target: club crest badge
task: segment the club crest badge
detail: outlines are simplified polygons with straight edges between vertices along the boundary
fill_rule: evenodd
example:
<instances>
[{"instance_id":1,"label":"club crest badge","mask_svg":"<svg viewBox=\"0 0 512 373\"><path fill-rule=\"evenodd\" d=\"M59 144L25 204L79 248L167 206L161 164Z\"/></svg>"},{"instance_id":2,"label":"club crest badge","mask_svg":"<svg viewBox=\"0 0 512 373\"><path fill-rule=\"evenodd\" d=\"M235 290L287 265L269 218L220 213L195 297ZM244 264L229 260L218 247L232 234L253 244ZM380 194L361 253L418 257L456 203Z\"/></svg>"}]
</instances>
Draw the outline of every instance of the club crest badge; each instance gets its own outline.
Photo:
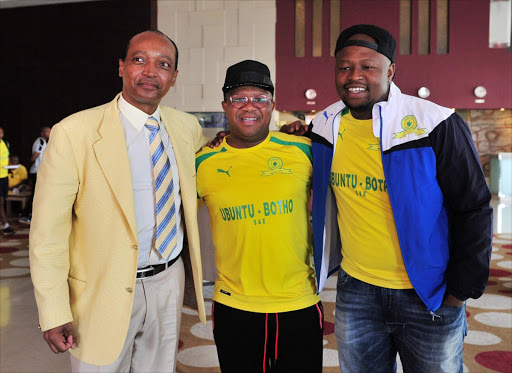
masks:
<instances>
[{"instance_id":1,"label":"club crest badge","mask_svg":"<svg viewBox=\"0 0 512 373\"><path fill-rule=\"evenodd\" d=\"M426 128L417 128L418 124L416 119L414 115L407 115L402 119L401 123L401 127L402 127L404 131L394 133L394 139L398 138L402 138L408 135L413 134L417 135L418 136L424 134L426 134Z\"/></svg>"},{"instance_id":2,"label":"club crest badge","mask_svg":"<svg viewBox=\"0 0 512 373\"><path fill-rule=\"evenodd\" d=\"M267 162L269 169L262 172L261 176L270 176L276 174L274 173L288 174L292 174L292 170L291 169L283 168L283 160L278 157L271 157Z\"/></svg>"}]
</instances>

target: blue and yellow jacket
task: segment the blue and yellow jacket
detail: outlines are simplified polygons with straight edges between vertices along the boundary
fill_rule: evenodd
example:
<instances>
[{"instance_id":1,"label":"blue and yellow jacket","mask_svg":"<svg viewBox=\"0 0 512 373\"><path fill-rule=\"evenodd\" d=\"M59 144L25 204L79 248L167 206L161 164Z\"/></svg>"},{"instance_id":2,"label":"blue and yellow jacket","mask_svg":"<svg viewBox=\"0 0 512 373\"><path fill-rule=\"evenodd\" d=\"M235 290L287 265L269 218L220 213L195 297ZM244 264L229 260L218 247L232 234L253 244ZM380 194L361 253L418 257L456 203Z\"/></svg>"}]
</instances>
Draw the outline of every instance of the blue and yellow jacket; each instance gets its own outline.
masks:
<instances>
[{"instance_id":1,"label":"blue and yellow jacket","mask_svg":"<svg viewBox=\"0 0 512 373\"><path fill-rule=\"evenodd\" d=\"M392 81L388 101L376 103L372 110L374 135L380 139L382 162L404 263L410 280L415 290L431 313L441 306L445 291L462 300L480 297L487 286L492 245L492 209L489 204L491 197L471 135L468 125L452 110L422 99L403 94ZM313 164L313 209L314 255L319 291L323 288L327 277L338 269L341 262L341 244L337 220L337 209L329 179L341 114L346 105L340 101L330 106L316 116L309 130L312 142Z\"/></svg>"}]
</instances>

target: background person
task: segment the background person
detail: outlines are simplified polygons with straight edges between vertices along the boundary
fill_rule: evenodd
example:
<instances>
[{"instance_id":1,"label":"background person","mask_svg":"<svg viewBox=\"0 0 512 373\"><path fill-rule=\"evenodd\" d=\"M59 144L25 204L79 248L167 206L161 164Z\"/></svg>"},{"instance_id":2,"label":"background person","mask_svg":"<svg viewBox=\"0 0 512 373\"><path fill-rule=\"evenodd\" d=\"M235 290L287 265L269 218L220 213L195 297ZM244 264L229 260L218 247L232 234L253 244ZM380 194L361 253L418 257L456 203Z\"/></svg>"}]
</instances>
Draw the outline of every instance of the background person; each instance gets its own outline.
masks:
<instances>
[{"instance_id":1,"label":"background person","mask_svg":"<svg viewBox=\"0 0 512 373\"><path fill-rule=\"evenodd\" d=\"M34 192L37 179L37 174L42 158L43 154L46 149L50 134L51 130L50 126L43 126L40 130L40 136L34 142L32 148L31 162L33 162L29 172L31 185ZM22 215L18 221L23 224L30 224L31 220L32 208L34 193L33 191L25 208L22 212Z\"/></svg>"},{"instance_id":2,"label":"background person","mask_svg":"<svg viewBox=\"0 0 512 373\"><path fill-rule=\"evenodd\" d=\"M8 194L8 169L4 167L9 165L9 143L4 140L4 132L3 127L0 127L0 221L2 228L2 235L11 235L15 233L15 230L11 227L7 221L6 217L5 208L5 200Z\"/></svg>"},{"instance_id":3,"label":"background person","mask_svg":"<svg viewBox=\"0 0 512 373\"><path fill-rule=\"evenodd\" d=\"M27 184L28 179L28 175L26 167L19 162L19 157L16 155L10 155L10 165L16 165L20 167L13 169L9 170L8 181L9 191L16 187Z\"/></svg>"}]
</instances>

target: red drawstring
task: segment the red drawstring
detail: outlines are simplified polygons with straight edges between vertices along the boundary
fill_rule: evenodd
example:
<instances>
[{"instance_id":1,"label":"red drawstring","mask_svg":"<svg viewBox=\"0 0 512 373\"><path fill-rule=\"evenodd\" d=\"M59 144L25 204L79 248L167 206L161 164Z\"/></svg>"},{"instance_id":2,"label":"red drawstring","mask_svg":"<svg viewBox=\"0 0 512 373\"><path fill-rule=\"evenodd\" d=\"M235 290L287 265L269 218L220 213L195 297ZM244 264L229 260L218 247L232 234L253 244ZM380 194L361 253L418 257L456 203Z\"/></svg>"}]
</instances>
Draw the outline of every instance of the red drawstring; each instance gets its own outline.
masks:
<instances>
[{"instance_id":1,"label":"red drawstring","mask_svg":"<svg viewBox=\"0 0 512 373\"><path fill-rule=\"evenodd\" d=\"M212 323L212 330L214 330L214 309L215 301L212 301L211 315Z\"/></svg>"},{"instance_id":2,"label":"red drawstring","mask_svg":"<svg viewBox=\"0 0 512 373\"><path fill-rule=\"evenodd\" d=\"M278 341L279 325L278 318L278 313L276 313L276 329L275 346L275 354L274 361L278 360L277 359Z\"/></svg>"},{"instance_id":3,"label":"red drawstring","mask_svg":"<svg viewBox=\"0 0 512 373\"><path fill-rule=\"evenodd\" d=\"M266 314L265 331L265 340L264 347L263 364L263 373L265 373L266 369L266 356L267 340L267 336L268 330L267 326L268 322L268 314Z\"/></svg>"},{"instance_id":4,"label":"red drawstring","mask_svg":"<svg viewBox=\"0 0 512 373\"><path fill-rule=\"evenodd\" d=\"M321 311L319 306L318 305L317 303L316 306L316 307L319 314L319 318L320 328L323 329L322 315L322 311Z\"/></svg>"}]
</instances>

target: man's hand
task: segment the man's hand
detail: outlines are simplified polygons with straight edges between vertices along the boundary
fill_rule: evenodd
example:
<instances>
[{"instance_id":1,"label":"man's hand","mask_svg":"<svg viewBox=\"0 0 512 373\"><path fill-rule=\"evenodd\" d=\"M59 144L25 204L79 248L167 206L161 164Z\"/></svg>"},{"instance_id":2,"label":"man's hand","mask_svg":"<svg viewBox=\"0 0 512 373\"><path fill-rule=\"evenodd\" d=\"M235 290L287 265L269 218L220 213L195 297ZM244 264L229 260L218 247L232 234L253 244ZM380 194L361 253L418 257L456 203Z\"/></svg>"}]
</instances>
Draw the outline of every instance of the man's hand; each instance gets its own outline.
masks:
<instances>
[{"instance_id":1,"label":"man's hand","mask_svg":"<svg viewBox=\"0 0 512 373\"><path fill-rule=\"evenodd\" d=\"M206 146L208 146L213 149L214 147L218 147L222 142L224 138L225 137L229 135L231 133L228 131L221 131L217 133L215 138Z\"/></svg>"},{"instance_id":2,"label":"man's hand","mask_svg":"<svg viewBox=\"0 0 512 373\"><path fill-rule=\"evenodd\" d=\"M280 128L280 132L282 132L288 134L292 134L298 136L302 136L307 131L308 127L305 125L299 120L298 120L294 122L293 123L284 125Z\"/></svg>"},{"instance_id":3,"label":"man's hand","mask_svg":"<svg viewBox=\"0 0 512 373\"><path fill-rule=\"evenodd\" d=\"M75 349L76 345L74 341L72 325L70 322L65 324L45 331L43 335L45 340L48 344L53 352L57 354L66 351L70 348Z\"/></svg>"},{"instance_id":4,"label":"man's hand","mask_svg":"<svg viewBox=\"0 0 512 373\"><path fill-rule=\"evenodd\" d=\"M460 300L454 296L450 294L446 293L444 298L443 300L443 304L445 305L459 307L463 306L464 303L465 302Z\"/></svg>"}]
</instances>

